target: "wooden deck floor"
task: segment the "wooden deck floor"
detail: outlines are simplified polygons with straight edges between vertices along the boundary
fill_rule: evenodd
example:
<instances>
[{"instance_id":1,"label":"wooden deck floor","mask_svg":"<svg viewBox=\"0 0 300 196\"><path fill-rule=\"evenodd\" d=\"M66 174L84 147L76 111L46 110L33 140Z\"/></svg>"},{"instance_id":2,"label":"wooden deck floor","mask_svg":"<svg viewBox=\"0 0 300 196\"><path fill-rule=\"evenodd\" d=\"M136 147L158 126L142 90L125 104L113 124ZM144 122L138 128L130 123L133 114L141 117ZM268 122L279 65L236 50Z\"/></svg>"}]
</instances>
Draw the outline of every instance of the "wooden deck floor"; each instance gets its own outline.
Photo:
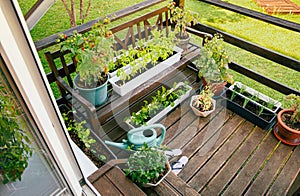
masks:
<instances>
[{"instance_id":1,"label":"wooden deck floor","mask_svg":"<svg viewBox=\"0 0 300 196\"><path fill-rule=\"evenodd\" d=\"M300 147L293 147L282 144L274 137L272 130L263 130L227 109L222 105L220 100L217 101L217 110L207 118L200 118L195 116L189 106L190 99L187 99L159 122L167 128L166 137L163 143L172 148L180 148L185 156L189 157L189 161L182 171L177 175L179 177L201 195L216 195L220 194L229 195L284 195L293 193L299 188L300 154ZM126 131L130 129L123 123L123 119L143 104L142 100L149 99L154 92L160 88L160 84L172 86L173 82L187 81L196 91L201 82L196 80L197 74L191 69L186 67L178 69L172 71L172 75L159 81L154 87L149 89L138 98L128 102L127 106L117 110L113 111L113 116L101 124L103 129L100 135L103 140L121 141L121 139L126 138ZM158 187L146 191L147 194L154 195L167 195L171 194ZM118 158L123 158L128 156L127 152L114 147L110 147L112 151L116 154ZM117 98L109 104L111 108L114 108L114 104L120 104Z\"/></svg>"},{"instance_id":2,"label":"wooden deck floor","mask_svg":"<svg viewBox=\"0 0 300 196\"><path fill-rule=\"evenodd\" d=\"M269 14L281 13L282 14L300 14L300 6L299 6L291 1L289 0L255 0L256 3L260 6Z\"/></svg>"}]
</instances>

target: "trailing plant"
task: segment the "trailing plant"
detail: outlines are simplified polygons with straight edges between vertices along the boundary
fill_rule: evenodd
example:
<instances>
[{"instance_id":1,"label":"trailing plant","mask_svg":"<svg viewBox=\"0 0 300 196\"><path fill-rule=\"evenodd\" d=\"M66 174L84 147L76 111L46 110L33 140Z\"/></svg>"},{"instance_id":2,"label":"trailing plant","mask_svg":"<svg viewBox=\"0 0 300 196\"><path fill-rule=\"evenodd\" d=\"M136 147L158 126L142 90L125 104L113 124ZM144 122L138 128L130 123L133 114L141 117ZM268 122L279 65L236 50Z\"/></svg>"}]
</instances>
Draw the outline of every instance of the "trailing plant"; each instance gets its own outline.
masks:
<instances>
[{"instance_id":1,"label":"trailing plant","mask_svg":"<svg viewBox=\"0 0 300 196\"><path fill-rule=\"evenodd\" d=\"M205 86L203 90L201 91L197 97L193 102L193 106L197 108L201 111L209 111L212 107L212 98L214 95L214 93L212 93L209 86Z\"/></svg>"},{"instance_id":2,"label":"trailing plant","mask_svg":"<svg viewBox=\"0 0 300 196\"><path fill-rule=\"evenodd\" d=\"M176 36L181 39L184 39L188 37L188 32L187 34L186 28L191 26L192 24L196 24L198 21L198 17L199 19L198 13L192 12L189 10L182 8L178 7L175 2L170 2L168 5L168 7L170 11L171 17L170 19L171 23L175 23L175 31L178 35Z\"/></svg>"},{"instance_id":3,"label":"trailing plant","mask_svg":"<svg viewBox=\"0 0 300 196\"><path fill-rule=\"evenodd\" d=\"M132 112L132 114L130 118L125 118L125 121L129 119L130 119L130 124L134 125L135 126L146 125L147 121L153 116L155 115L163 109L169 106L173 107L174 105L174 101L179 98L186 93L189 89L188 87L184 85L184 86L178 88L174 89L175 88L177 84L175 83L174 82L173 89L175 90L171 91L170 89L166 89L163 85L160 91L159 89L156 93L156 95L152 96L152 99L150 104L147 100L144 100L144 104L138 112Z\"/></svg>"},{"instance_id":4,"label":"trailing plant","mask_svg":"<svg viewBox=\"0 0 300 196\"><path fill-rule=\"evenodd\" d=\"M0 85L0 131L1 129L0 138L0 174L2 177L2 183L5 184L10 181L12 182L17 180L21 181L21 177L23 173L28 166L28 161L32 154L32 150L30 144L30 138L26 132L25 129L26 126L21 113L14 96L9 89L5 88L5 87L1 80Z\"/></svg>"},{"instance_id":5,"label":"trailing plant","mask_svg":"<svg viewBox=\"0 0 300 196\"><path fill-rule=\"evenodd\" d=\"M227 81L228 83L232 83L234 82L233 77L228 71L229 67L228 66L228 62L229 64L230 60L226 51L224 47L224 41L221 34L215 34L211 40L209 40L207 36L204 41L204 46L200 48L200 53L199 57L195 62L196 66L199 70L198 74L199 78L204 77L207 82L207 83L214 82Z\"/></svg>"},{"instance_id":6,"label":"trailing plant","mask_svg":"<svg viewBox=\"0 0 300 196\"><path fill-rule=\"evenodd\" d=\"M291 124L300 123L300 95L290 94L286 96L285 97L283 101L284 108L289 108L293 110L293 113L289 121L290 121Z\"/></svg>"},{"instance_id":7,"label":"trailing plant","mask_svg":"<svg viewBox=\"0 0 300 196\"><path fill-rule=\"evenodd\" d=\"M127 177L128 177L135 183L140 187L147 183L156 183L164 173L166 169L166 166L167 158L163 151L160 150L156 147L150 147L146 144L145 144L141 148L136 151L132 153L128 159L127 164L128 168L124 170Z\"/></svg>"},{"instance_id":8,"label":"trailing plant","mask_svg":"<svg viewBox=\"0 0 300 196\"><path fill-rule=\"evenodd\" d=\"M63 113L62 115L67 127L67 130L76 134L80 140L81 141L83 142L86 148L90 148L92 144L96 142L96 140L89 138L91 130L88 128L86 128L86 121L77 122L77 121L68 117L69 113L73 111L69 111L68 113Z\"/></svg>"}]
</instances>

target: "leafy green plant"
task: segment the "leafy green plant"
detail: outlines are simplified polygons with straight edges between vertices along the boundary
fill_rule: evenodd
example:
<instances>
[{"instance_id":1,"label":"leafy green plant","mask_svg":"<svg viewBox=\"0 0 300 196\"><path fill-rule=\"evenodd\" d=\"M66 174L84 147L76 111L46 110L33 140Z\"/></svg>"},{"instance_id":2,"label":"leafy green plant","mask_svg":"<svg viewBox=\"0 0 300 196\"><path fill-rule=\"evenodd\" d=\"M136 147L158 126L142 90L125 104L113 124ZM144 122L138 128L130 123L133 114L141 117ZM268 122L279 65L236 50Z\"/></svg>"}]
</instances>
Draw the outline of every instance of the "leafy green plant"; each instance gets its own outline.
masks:
<instances>
[{"instance_id":1,"label":"leafy green plant","mask_svg":"<svg viewBox=\"0 0 300 196\"><path fill-rule=\"evenodd\" d=\"M209 40L207 36L204 41L205 41L204 46L200 48L200 53L199 57L195 62L196 66L199 70L198 75L201 79L203 76L208 83L213 82L227 81L228 83L232 83L234 82L233 78L231 74L229 74L228 69L229 69L228 64L230 60L226 51L224 47L224 41L221 34L215 34L211 40Z\"/></svg>"},{"instance_id":2,"label":"leafy green plant","mask_svg":"<svg viewBox=\"0 0 300 196\"><path fill-rule=\"evenodd\" d=\"M162 86L161 90L156 91L156 95L152 96L152 99L150 104L147 100L144 100L144 104L138 112L132 112L132 114L130 118L129 117L125 118L125 121L129 119L131 124L135 126L146 125L147 121L163 109L169 106L173 107L174 105L174 101L186 93L189 89L186 85L182 86L178 88L174 89L175 88L177 84L175 82L173 85L173 91Z\"/></svg>"},{"instance_id":3,"label":"leafy green plant","mask_svg":"<svg viewBox=\"0 0 300 196\"><path fill-rule=\"evenodd\" d=\"M72 36L67 38L66 35L59 35L58 42L62 41L61 52L70 51L72 55L77 66L76 70L79 74L79 78L80 84L77 84L81 87L91 88L103 84L107 79L107 73L114 65L113 58L115 54L113 47L114 40L111 32L105 24L109 22L108 19L105 23L101 22L94 24L92 30L88 32L82 34L75 31Z\"/></svg>"},{"instance_id":4,"label":"leafy green plant","mask_svg":"<svg viewBox=\"0 0 300 196\"><path fill-rule=\"evenodd\" d=\"M258 116L260 116L265 108L265 106L261 106L259 107Z\"/></svg>"},{"instance_id":5,"label":"leafy green plant","mask_svg":"<svg viewBox=\"0 0 300 196\"><path fill-rule=\"evenodd\" d=\"M145 184L150 182L151 183L155 183L159 180L161 175L164 174L165 169L166 171L166 166L167 158L163 151L160 150L156 147L150 147L146 145L148 144L144 144L144 146L132 153L128 159L127 164L128 168L124 170L127 177L128 177L135 183L139 186L141 187Z\"/></svg>"},{"instance_id":6,"label":"leafy green plant","mask_svg":"<svg viewBox=\"0 0 300 196\"><path fill-rule=\"evenodd\" d=\"M123 69L118 69L117 74L123 82L123 84L128 80L147 69L148 62L154 66L161 60L166 60L169 56L173 54L173 51L176 44L175 34L173 32L169 32L168 35L164 31L155 29L151 31L151 39L147 41L143 40L139 41L138 47L134 48L130 48L124 53L127 57L126 58L131 59L130 64L131 68L131 72L127 72ZM125 58L124 55L120 58Z\"/></svg>"},{"instance_id":7,"label":"leafy green plant","mask_svg":"<svg viewBox=\"0 0 300 196\"><path fill-rule=\"evenodd\" d=\"M248 103L250 100L251 99L245 98L244 99L243 106L241 107L245 108Z\"/></svg>"},{"instance_id":8,"label":"leafy green plant","mask_svg":"<svg viewBox=\"0 0 300 196\"><path fill-rule=\"evenodd\" d=\"M267 103L266 107L270 109L273 109L276 103L274 101L270 100L267 102Z\"/></svg>"},{"instance_id":9,"label":"leafy green plant","mask_svg":"<svg viewBox=\"0 0 300 196\"><path fill-rule=\"evenodd\" d=\"M3 178L2 183L5 184L11 181L21 180L21 176L26 168L28 167L28 161L32 154L32 150L30 146L30 139L26 132L23 127L25 127L21 112L16 106L15 98L11 92L7 89L6 89L1 80L0 85L0 128L1 132L0 137L0 174Z\"/></svg>"},{"instance_id":10,"label":"leafy green plant","mask_svg":"<svg viewBox=\"0 0 300 196\"><path fill-rule=\"evenodd\" d=\"M67 130L76 134L80 140L81 141L83 142L86 148L90 148L92 144L96 142L96 140L89 138L91 130L88 128L86 128L86 121L76 122L77 121L68 117L69 113L73 111L69 111L68 113L63 113L62 115L67 127Z\"/></svg>"},{"instance_id":11,"label":"leafy green plant","mask_svg":"<svg viewBox=\"0 0 300 196\"><path fill-rule=\"evenodd\" d=\"M230 99L231 101L236 97L237 93L235 90L232 90L232 95L231 93Z\"/></svg>"},{"instance_id":12,"label":"leafy green plant","mask_svg":"<svg viewBox=\"0 0 300 196\"><path fill-rule=\"evenodd\" d=\"M198 17L199 19L198 13L194 12L191 12L190 10L178 7L179 6L174 6L177 4L174 2L170 2L168 5L171 15L170 21L173 23L175 23L175 32L179 34L178 35L177 37L181 39L184 39L188 37L188 32L187 34L186 28L191 26L192 24L196 24L198 21Z\"/></svg>"},{"instance_id":13,"label":"leafy green plant","mask_svg":"<svg viewBox=\"0 0 300 196\"><path fill-rule=\"evenodd\" d=\"M201 111L209 111L211 109L212 105L212 98L214 95L214 93L212 93L209 86L205 86L203 90L201 91L197 97L198 98L193 101L193 106L197 108Z\"/></svg>"},{"instance_id":14,"label":"leafy green plant","mask_svg":"<svg viewBox=\"0 0 300 196\"><path fill-rule=\"evenodd\" d=\"M289 108L293 110L294 110L292 115L290 119L290 121L292 124L296 123L300 123L300 95L290 94L286 96L285 97L283 101L284 108Z\"/></svg>"}]
</instances>

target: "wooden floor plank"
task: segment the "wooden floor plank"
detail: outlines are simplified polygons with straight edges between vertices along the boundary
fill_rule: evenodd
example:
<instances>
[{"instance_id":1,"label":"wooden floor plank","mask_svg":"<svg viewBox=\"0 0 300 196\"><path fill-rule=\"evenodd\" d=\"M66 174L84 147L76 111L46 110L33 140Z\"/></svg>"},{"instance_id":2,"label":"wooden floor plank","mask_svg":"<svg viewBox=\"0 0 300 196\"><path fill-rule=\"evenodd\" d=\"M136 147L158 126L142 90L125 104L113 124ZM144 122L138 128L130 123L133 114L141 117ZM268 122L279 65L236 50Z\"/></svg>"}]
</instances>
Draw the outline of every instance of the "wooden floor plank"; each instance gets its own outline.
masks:
<instances>
[{"instance_id":1,"label":"wooden floor plank","mask_svg":"<svg viewBox=\"0 0 300 196\"><path fill-rule=\"evenodd\" d=\"M95 182L94 181L93 185L98 192L102 195L121 195L120 191L116 188L112 182L105 176L102 177Z\"/></svg>"},{"instance_id":2,"label":"wooden floor plank","mask_svg":"<svg viewBox=\"0 0 300 196\"><path fill-rule=\"evenodd\" d=\"M241 145L243 141L252 131L253 124L247 121L247 122L242 125L235 133L233 138L229 138L226 143L215 154L192 178L188 183L189 185L199 192L209 181L226 162L229 156L235 152L237 147ZM187 178L187 175L182 177Z\"/></svg>"},{"instance_id":3,"label":"wooden floor plank","mask_svg":"<svg viewBox=\"0 0 300 196\"><path fill-rule=\"evenodd\" d=\"M188 134L192 130L201 130L193 137L192 137L190 141L186 143L185 147L181 150L183 150L183 154L189 157L190 157L196 153L218 130L222 127L224 122L226 122L231 116L233 114L224 108L218 113L217 114L219 115L211 116L212 120L204 127L205 128L201 127L202 122L207 120L208 116L205 120L203 118L199 118L199 120L196 125L197 126L193 126L189 127L189 130L186 130ZM184 137L178 138L183 141ZM185 138L188 137L187 135Z\"/></svg>"},{"instance_id":4,"label":"wooden floor plank","mask_svg":"<svg viewBox=\"0 0 300 196\"><path fill-rule=\"evenodd\" d=\"M167 144L171 141L178 135L185 130L187 126L188 126L197 119L196 118L192 113L188 112L182 117L185 117L177 121L172 126L168 128L167 133L165 137L164 143L162 144ZM179 148L181 147L177 145L176 147L172 146L173 145L168 145L169 148ZM183 107L188 108L188 101L186 101L183 106ZM176 109L179 110L179 109L180 108ZM182 120L183 119L185 120Z\"/></svg>"},{"instance_id":5,"label":"wooden floor plank","mask_svg":"<svg viewBox=\"0 0 300 196\"><path fill-rule=\"evenodd\" d=\"M216 152L219 148L230 136L244 121L242 117L235 115L225 126L220 129L220 133L217 140L213 146L208 146L207 142L203 147L204 149L208 148L210 149L207 153L202 153L201 151L191 158L187 164L179 175L179 176L187 181L205 164L205 162L209 160Z\"/></svg>"},{"instance_id":6,"label":"wooden floor plank","mask_svg":"<svg viewBox=\"0 0 300 196\"><path fill-rule=\"evenodd\" d=\"M141 189L128 178L125 175L119 168L114 167L105 174L108 179L114 184L123 195L146 195Z\"/></svg>"},{"instance_id":7,"label":"wooden floor plank","mask_svg":"<svg viewBox=\"0 0 300 196\"><path fill-rule=\"evenodd\" d=\"M271 154L273 152L273 148L275 148L278 142L277 141L273 136L272 138L272 132L268 132L266 136L261 143L257 145L258 147L251 156L247 157L248 161L241 164L240 164L242 168L239 168L237 174L231 182L224 193L224 195L242 195L249 184L255 176L259 170L264 164L267 159ZM244 146L245 150L240 149L242 150L239 153L239 157L243 156L247 153L244 151L249 152L250 145L254 142L253 141L260 139L258 138L248 138L249 143L247 140ZM256 130L266 134L265 130ZM233 161L236 162L236 161L232 156ZM265 186L268 187L267 183Z\"/></svg>"},{"instance_id":8,"label":"wooden floor plank","mask_svg":"<svg viewBox=\"0 0 300 196\"><path fill-rule=\"evenodd\" d=\"M187 184L180 178L173 173L171 171L170 174L166 177L166 181L173 186L176 187L177 190L181 192L179 193L183 195L194 196L199 195L198 192L197 192Z\"/></svg>"},{"instance_id":9,"label":"wooden floor plank","mask_svg":"<svg viewBox=\"0 0 300 196\"><path fill-rule=\"evenodd\" d=\"M299 174L300 176L300 163L299 159L300 155L300 146L296 147L295 146L294 152L293 150L291 156L289 159L286 163L285 166L280 173L278 177L272 185L271 189L267 192L267 195L277 196L286 195L289 193L290 192L288 192L292 185L291 183L296 179Z\"/></svg>"},{"instance_id":10,"label":"wooden floor plank","mask_svg":"<svg viewBox=\"0 0 300 196\"><path fill-rule=\"evenodd\" d=\"M183 151L183 155L187 156L189 157L192 153L193 155L193 151L197 149L197 146L199 146L199 141L203 141L202 140L203 135L199 135L199 132L206 131L207 127L207 125L211 122L211 118L214 119L214 114L218 114L224 108L220 107L217 107L215 111L209 117L205 118L199 118L201 117L196 118L193 122L175 137L171 138L170 143L168 143L168 147L173 148L181 148ZM186 120L182 119L181 123L184 123L185 121ZM194 115L191 110L190 112L193 116ZM187 146L188 147L184 148L183 148L186 144ZM197 145L194 145L195 141ZM192 144L191 142L194 140Z\"/></svg>"},{"instance_id":11,"label":"wooden floor plank","mask_svg":"<svg viewBox=\"0 0 300 196\"><path fill-rule=\"evenodd\" d=\"M289 152L290 152L292 147L281 143L274 153L273 152L272 156L266 165L254 180L254 181L248 189L245 195L250 195L248 196L255 195L263 195L268 190L268 186L271 185L272 182L284 161L289 156Z\"/></svg>"},{"instance_id":12,"label":"wooden floor plank","mask_svg":"<svg viewBox=\"0 0 300 196\"><path fill-rule=\"evenodd\" d=\"M181 195L180 193L175 190L175 188L171 187L169 183L168 184L165 180L161 182L158 186L149 188L143 189L146 194L149 195L168 196L177 195Z\"/></svg>"}]
</instances>

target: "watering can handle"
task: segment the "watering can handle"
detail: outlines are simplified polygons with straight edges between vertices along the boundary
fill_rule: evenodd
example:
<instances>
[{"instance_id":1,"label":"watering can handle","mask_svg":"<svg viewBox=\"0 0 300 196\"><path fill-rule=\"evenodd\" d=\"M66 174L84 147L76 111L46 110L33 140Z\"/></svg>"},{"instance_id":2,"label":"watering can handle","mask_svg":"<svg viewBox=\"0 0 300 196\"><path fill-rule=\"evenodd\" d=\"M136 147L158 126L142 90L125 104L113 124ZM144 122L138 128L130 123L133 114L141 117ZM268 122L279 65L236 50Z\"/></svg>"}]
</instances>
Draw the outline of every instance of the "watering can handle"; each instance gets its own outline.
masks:
<instances>
[{"instance_id":1,"label":"watering can handle","mask_svg":"<svg viewBox=\"0 0 300 196\"><path fill-rule=\"evenodd\" d=\"M136 128L133 129L128 132L128 135L134 134L134 133L142 131L149 129L161 128L162 130L161 136L158 138L157 145L159 145L164 141L166 129L164 125L160 124L151 124L153 125L149 125Z\"/></svg>"}]
</instances>

